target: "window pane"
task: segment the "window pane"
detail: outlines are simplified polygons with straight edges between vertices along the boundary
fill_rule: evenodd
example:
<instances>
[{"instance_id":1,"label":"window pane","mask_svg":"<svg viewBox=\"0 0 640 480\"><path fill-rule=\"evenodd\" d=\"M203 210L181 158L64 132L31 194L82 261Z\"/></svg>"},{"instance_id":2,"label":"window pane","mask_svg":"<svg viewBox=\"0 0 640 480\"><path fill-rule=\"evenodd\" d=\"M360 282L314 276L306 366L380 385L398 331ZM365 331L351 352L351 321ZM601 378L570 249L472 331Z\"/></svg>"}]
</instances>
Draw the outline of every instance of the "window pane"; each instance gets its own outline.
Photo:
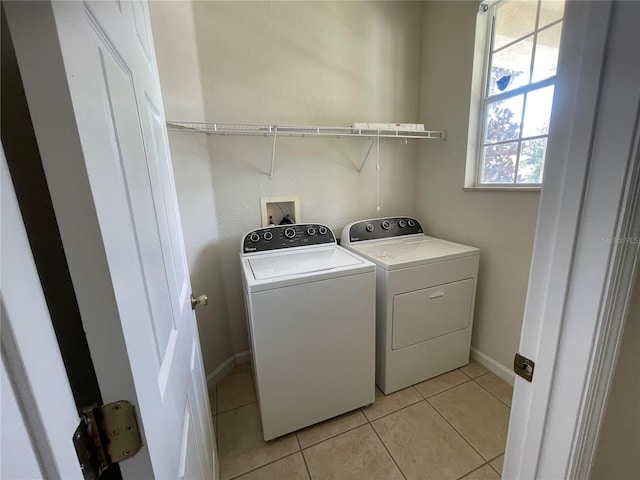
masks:
<instances>
[{"instance_id":1,"label":"window pane","mask_svg":"<svg viewBox=\"0 0 640 480\"><path fill-rule=\"evenodd\" d=\"M562 18L564 14L565 2L564 0L543 0L541 6L539 23L538 28L542 28L547 25Z\"/></svg>"},{"instance_id":2,"label":"window pane","mask_svg":"<svg viewBox=\"0 0 640 480\"><path fill-rule=\"evenodd\" d=\"M493 54L491 69L491 77L489 87L489 97L504 91L508 91L518 87L529 83L533 45L533 35Z\"/></svg>"},{"instance_id":3,"label":"window pane","mask_svg":"<svg viewBox=\"0 0 640 480\"><path fill-rule=\"evenodd\" d=\"M523 125L523 138L540 135L545 135L549 133L549 124L552 107L554 86L553 85L533 91L527 94L527 100Z\"/></svg>"},{"instance_id":4,"label":"window pane","mask_svg":"<svg viewBox=\"0 0 640 480\"><path fill-rule=\"evenodd\" d=\"M527 35L534 31L537 11L537 0L513 0L499 6L496 13L496 24L494 38L494 50L499 48Z\"/></svg>"},{"instance_id":5,"label":"window pane","mask_svg":"<svg viewBox=\"0 0 640 480\"><path fill-rule=\"evenodd\" d=\"M519 136L523 105L524 95L518 95L514 97L490 104L487 109L485 143L495 143L507 140L515 139Z\"/></svg>"},{"instance_id":6,"label":"window pane","mask_svg":"<svg viewBox=\"0 0 640 480\"><path fill-rule=\"evenodd\" d=\"M532 78L532 82L540 81L555 75L556 73L560 43L562 24L561 23L539 32L537 38L535 58L533 73Z\"/></svg>"},{"instance_id":7,"label":"window pane","mask_svg":"<svg viewBox=\"0 0 640 480\"><path fill-rule=\"evenodd\" d=\"M521 145L520 160L519 159L517 181L519 183L542 183L542 174L546 150L547 138L541 138L533 140L523 141Z\"/></svg>"},{"instance_id":8,"label":"window pane","mask_svg":"<svg viewBox=\"0 0 640 480\"><path fill-rule=\"evenodd\" d=\"M515 164L517 152L517 142L488 146L483 148L482 183L513 183L514 179Z\"/></svg>"}]
</instances>

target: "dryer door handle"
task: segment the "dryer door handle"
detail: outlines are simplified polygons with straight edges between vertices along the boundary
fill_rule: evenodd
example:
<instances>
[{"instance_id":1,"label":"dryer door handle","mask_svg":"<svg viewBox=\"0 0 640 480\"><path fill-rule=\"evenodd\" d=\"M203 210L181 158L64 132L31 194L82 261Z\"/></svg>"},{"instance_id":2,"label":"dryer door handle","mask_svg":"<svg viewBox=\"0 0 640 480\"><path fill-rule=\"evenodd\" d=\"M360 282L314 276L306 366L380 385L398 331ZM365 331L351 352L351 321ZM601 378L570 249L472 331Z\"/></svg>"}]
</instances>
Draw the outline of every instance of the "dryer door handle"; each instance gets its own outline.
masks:
<instances>
[{"instance_id":1,"label":"dryer door handle","mask_svg":"<svg viewBox=\"0 0 640 480\"><path fill-rule=\"evenodd\" d=\"M445 293L444 291L439 291L437 292L436 292L429 294L428 299L430 300L442 297L446 294Z\"/></svg>"}]
</instances>

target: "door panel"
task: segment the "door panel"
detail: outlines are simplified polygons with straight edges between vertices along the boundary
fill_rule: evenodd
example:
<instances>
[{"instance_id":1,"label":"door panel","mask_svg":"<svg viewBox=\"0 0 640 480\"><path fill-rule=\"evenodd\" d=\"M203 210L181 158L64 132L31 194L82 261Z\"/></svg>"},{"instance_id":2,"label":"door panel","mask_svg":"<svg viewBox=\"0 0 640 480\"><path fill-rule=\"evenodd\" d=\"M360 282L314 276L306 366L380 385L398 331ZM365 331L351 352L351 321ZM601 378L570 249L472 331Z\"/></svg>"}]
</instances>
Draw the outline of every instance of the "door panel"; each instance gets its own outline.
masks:
<instances>
[{"instance_id":1,"label":"door panel","mask_svg":"<svg viewBox=\"0 0 640 480\"><path fill-rule=\"evenodd\" d=\"M171 304L171 296L164 264L158 229L158 217L148 215L155 210L155 206L151 193L151 187L145 159L145 151L142 141L131 74L122 60L114 57L113 46L108 46L103 43L106 36L97 32L96 41L103 69L105 94L108 102L108 120L112 126L112 144L116 146L114 153L119 160L129 207L129 221L133 227L136 247L139 252L140 267L144 274L146 284L145 295L145 302L149 312L147 319L151 319L151 325L156 345L156 352L160 363L162 363L171 333L175 326Z\"/></svg>"}]
</instances>

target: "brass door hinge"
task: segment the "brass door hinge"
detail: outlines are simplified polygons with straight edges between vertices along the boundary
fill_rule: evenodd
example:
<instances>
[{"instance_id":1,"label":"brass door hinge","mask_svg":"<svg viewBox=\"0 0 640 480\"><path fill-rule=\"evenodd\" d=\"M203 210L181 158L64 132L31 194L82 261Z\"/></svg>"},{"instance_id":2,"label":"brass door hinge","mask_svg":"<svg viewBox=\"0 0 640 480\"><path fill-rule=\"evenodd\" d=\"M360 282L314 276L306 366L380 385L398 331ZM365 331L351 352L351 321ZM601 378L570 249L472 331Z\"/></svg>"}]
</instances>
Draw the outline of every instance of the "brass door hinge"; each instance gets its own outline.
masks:
<instances>
[{"instance_id":1,"label":"brass door hinge","mask_svg":"<svg viewBox=\"0 0 640 480\"><path fill-rule=\"evenodd\" d=\"M73 441L85 480L97 480L103 472L111 465L131 457L141 449L142 443L135 412L134 406L126 401L118 401L102 406L93 405L84 410L79 426L74 432Z\"/></svg>"}]
</instances>

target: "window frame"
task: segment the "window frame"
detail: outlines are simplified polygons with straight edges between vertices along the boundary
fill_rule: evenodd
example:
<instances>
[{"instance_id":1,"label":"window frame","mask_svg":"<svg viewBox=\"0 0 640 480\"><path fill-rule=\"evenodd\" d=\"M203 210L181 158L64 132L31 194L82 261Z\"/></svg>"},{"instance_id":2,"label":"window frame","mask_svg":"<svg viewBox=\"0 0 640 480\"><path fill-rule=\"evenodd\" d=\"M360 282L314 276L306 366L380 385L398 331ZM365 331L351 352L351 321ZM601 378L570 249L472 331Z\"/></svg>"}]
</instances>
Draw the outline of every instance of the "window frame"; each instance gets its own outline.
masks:
<instances>
[{"instance_id":1,"label":"window frame","mask_svg":"<svg viewBox=\"0 0 640 480\"><path fill-rule=\"evenodd\" d=\"M528 93L546 88L553 85L555 97L555 88L557 77L557 67L556 75L503 92L489 96L492 60L494 54L493 49L496 24L496 15L498 8L512 0L484 1L480 6L478 17L486 16L483 29L477 27L476 46L483 40L482 51L481 87L479 101L476 105L476 116L477 127L474 140L475 148L473 161L474 165L472 182L466 181L465 188L492 190L529 191L539 191L542 185L542 181L538 183L521 183L517 182L521 148L523 141L523 129ZM520 126L519 132L516 138L488 144L485 140L485 132L488 108L493 104L523 94L522 110L519 122ZM483 149L488 145L499 145L517 142L517 150L513 181L508 183L502 182L481 182L484 168ZM498 52L510 47L530 37L532 38L532 47L529 71L529 81L533 73L533 69L535 64L538 35L564 22L565 15L539 28L540 13L542 6L542 0L538 0L534 30L500 47ZM525 137L524 141L532 140L549 137L550 132L544 134ZM474 107L470 113L474 116ZM544 175L544 163L541 175ZM545 148L545 165L546 163L546 146ZM470 172L468 167L467 172L467 178Z\"/></svg>"}]
</instances>

